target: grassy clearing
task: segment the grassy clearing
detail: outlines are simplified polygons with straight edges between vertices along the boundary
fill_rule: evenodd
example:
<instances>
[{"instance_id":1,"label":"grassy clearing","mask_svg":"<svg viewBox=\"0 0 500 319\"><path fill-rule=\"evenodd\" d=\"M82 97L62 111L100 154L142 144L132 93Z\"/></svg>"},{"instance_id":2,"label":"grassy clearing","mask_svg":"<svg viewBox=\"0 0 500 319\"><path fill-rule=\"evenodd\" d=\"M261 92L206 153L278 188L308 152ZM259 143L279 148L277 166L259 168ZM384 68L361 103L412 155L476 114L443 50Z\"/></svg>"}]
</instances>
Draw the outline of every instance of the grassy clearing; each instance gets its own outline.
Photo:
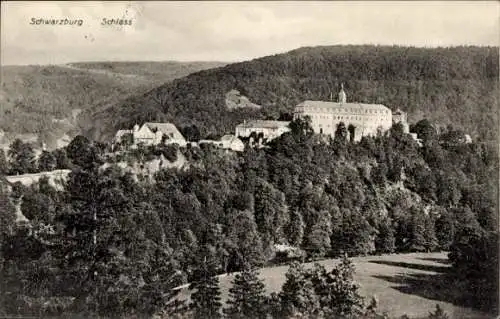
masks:
<instances>
[{"instance_id":1,"label":"grassy clearing","mask_svg":"<svg viewBox=\"0 0 500 319\"><path fill-rule=\"evenodd\" d=\"M464 307L457 302L460 292L456 290L443 278L449 268L447 253L413 253L411 254L398 254L378 256L358 257L352 258L356 268L355 280L361 285L361 294L369 300L374 294L379 301L379 308L381 312L385 311L392 317L399 317L406 313L411 318L422 318L427 316L429 312L434 310L437 303L449 314L450 318L490 318L490 316L477 310ZM260 276L265 282L268 293L280 291L288 266L280 266L260 269ZM228 292L235 274L219 276L223 301L227 300ZM338 259L331 259L318 262L330 270L337 263ZM187 296L188 292L184 290L182 295ZM306 265L312 267L312 262Z\"/></svg>"}]
</instances>

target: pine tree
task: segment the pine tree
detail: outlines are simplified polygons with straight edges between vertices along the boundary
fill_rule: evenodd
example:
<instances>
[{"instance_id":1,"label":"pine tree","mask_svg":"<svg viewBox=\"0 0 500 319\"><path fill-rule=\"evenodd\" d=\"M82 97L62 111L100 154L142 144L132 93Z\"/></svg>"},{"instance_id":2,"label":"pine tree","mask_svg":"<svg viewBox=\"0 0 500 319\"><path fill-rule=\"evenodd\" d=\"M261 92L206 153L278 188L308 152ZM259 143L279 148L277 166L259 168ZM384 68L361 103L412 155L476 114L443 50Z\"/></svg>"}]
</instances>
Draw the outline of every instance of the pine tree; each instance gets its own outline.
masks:
<instances>
[{"instance_id":1,"label":"pine tree","mask_svg":"<svg viewBox=\"0 0 500 319\"><path fill-rule=\"evenodd\" d=\"M358 294L359 286L354 281L355 266L348 258L346 253L342 259L340 264L332 270L332 273L335 277L336 281L333 292L333 297L332 299L337 306L337 312L341 315L355 315L360 313L364 302L362 297Z\"/></svg>"},{"instance_id":2,"label":"pine tree","mask_svg":"<svg viewBox=\"0 0 500 319\"><path fill-rule=\"evenodd\" d=\"M390 219L385 219L379 224L377 237L375 241L376 251L380 253L393 253L395 250L395 241L394 230L390 222Z\"/></svg>"},{"instance_id":3,"label":"pine tree","mask_svg":"<svg viewBox=\"0 0 500 319\"><path fill-rule=\"evenodd\" d=\"M315 315L319 310L319 300L315 294L314 287L312 283L310 273L307 272L301 264L296 262L291 264L286 274L286 280L279 295L281 303L282 314L287 317L303 317L301 316L307 317Z\"/></svg>"},{"instance_id":4,"label":"pine tree","mask_svg":"<svg viewBox=\"0 0 500 319\"><path fill-rule=\"evenodd\" d=\"M0 175L7 175L9 171L9 167L6 155L3 149L0 149Z\"/></svg>"},{"instance_id":5,"label":"pine tree","mask_svg":"<svg viewBox=\"0 0 500 319\"><path fill-rule=\"evenodd\" d=\"M252 212L248 211L241 212L235 212L229 225L227 240L232 243L231 255L232 261L232 266L237 269L241 269L246 264L254 266L262 264L264 258L263 257L262 243Z\"/></svg>"},{"instance_id":6,"label":"pine tree","mask_svg":"<svg viewBox=\"0 0 500 319\"><path fill-rule=\"evenodd\" d=\"M39 171L50 171L54 170L57 166L57 161L55 157L52 153L45 151L43 151L38 160L38 167Z\"/></svg>"},{"instance_id":7,"label":"pine tree","mask_svg":"<svg viewBox=\"0 0 500 319\"><path fill-rule=\"evenodd\" d=\"M196 319L204 319L221 318L220 308L222 307L219 286L219 280L214 270L213 266L209 265L205 262L201 269L195 275L198 279L190 285L190 289L196 289L196 292L193 293L191 297L192 301L190 307L193 312L193 317Z\"/></svg>"},{"instance_id":8,"label":"pine tree","mask_svg":"<svg viewBox=\"0 0 500 319\"><path fill-rule=\"evenodd\" d=\"M293 210L290 214L290 219L289 224L287 228L287 237L290 244L297 247L300 247L302 243L304 234L304 230L305 226L302 215L299 210Z\"/></svg>"},{"instance_id":9,"label":"pine tree","mask_svg":"<svg viewBox=\"0 0 500 319\"><path fill-rule=\"evenodd\" d=\"M262 179L258 177L256 189L259 190L254 194L255 202L254 207L255 221L261 234L263 245L267 246L274 243L278 243L283 241L284 226L289 218L284 195L281 191L277 190L274 186Z\"/></svg>"},{"instance_id":10,"label":"pine tree","mask_svg":"<svg viewBox=\"0 0 500 319\"><path fill-rule=\"evenodd\" d=\"M425 246L427 251L434 251L439 244L438 241L435 230L435 221L432 216L426 216L425 225L425 229L424 233L426 242Z\"/></svg>"},{"instance_id":11,"label":"pine tree","mask_svg":"<svg viewBox=\"0 0 500 319\"><path fill-rule=\"evenodd\" d=\"M455 232L455 227L453 217L447 210L443 210L438 218L435 223L435 231L439 246L441 250L449 250L454 238Z\"/></svg>"},{"instance_id":12,"label":"pine tree","mask_svg":"<svg viewBox=\"0 0 500 319\"><path fill-rule=\"evenodd\" d=\"M446 319L450 318L448 316L440 306L439 304L436 304L436 309L434 312L430 312L428 318L431 319Z\"/></svg>"},{"instance_id":13,"label":"pine tree","mask_svg":"<svg viewBox=\"0 0 500 319\"><path fill-rule=\"evenodd\" d=\"M35 170L35 157L33 149L31 145L27 143L23 143L20 139L16 139L10 146L8 154L10 158L10 162L11 174L20 174L33 173Z\"/></svg>"},{"instance_id":14,"label":"pine tree","mask_svg":"<svg viewBox=\"0 0 500 319\"><path fill-rule=\"evenodd\" d=\"M264 312L266 302L265 289L264 283L259 279L256 269L247 266L241 273L237 274L232 283L233 285L229 290L229 299L227 303L230 307L224 309L224 313L230 318L265 318L265 310Z\"/></svg>"},{"instance_id":15,"label":"pine tree","mask_svg":"<svg viewBox=\"0 0 500 319\"><path fill-rule=\"evenodd\" d=\"M409 251L426 251L425 221L425 217L424 213L413 208L411 214L412 214L408 229L408 235L407 233L409 239L407 243Z\"/></svg>"},{"instance_id":16,"label":"pine tree","mask_svg":"<svg viewBox=\"0 0 500 319\"><path fill-rule=\"evenodd\" d=\"M326 317L336 318L341 317L358 316L362 314L364 307L364 302L363 297L358 294L359 287L354 281L353 277L355 270L353 263L344 255L340 263L328 273L323 266L316 264L312 273L312 281L314 285L316 293L320 300L320 306Z\"/></svg>"},{"instance_id":17,"label":"pine tree","mask_svg":"<svg viewBox=\"0 0 500 319\"><path fill-rule=\"evenodd\" d=\"M328 211L313 211L316 215L315 222L310 226L308 234L305 239L306 248L312 255L319 256L324 256L331 248L331 238L332 233L331 216Z\"/></svg>"}]
</instances>

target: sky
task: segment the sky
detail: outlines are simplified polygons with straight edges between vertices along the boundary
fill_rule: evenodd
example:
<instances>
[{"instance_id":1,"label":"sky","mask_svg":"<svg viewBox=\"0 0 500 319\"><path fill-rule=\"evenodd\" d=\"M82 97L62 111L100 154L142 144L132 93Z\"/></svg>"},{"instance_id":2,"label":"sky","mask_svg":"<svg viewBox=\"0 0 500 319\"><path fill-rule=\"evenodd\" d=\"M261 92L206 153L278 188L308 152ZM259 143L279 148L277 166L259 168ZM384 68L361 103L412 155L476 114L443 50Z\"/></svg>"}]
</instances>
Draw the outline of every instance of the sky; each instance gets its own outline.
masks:
<instances>
[{"instance_id":1,"label":"sky","mask_svg":"<svg viewBox=\"0 0 500 319\"><path fill-rule=\"evenodd\" d=\"M235 62L288 51L304 46L350 44L408 45L426 47L465 45L499 45L500 5L499 1L440 1L367 1L249 2L176 2L172 1L162 2L23 2L9 1L1 3L1 65L52 64L86 61L214 61ZM81 20L81 25L54 25L32 24L32 19L58 19ZM103 19L118 19L131 20L131 25L102 25Z\"/></svg>"}]
</instances>

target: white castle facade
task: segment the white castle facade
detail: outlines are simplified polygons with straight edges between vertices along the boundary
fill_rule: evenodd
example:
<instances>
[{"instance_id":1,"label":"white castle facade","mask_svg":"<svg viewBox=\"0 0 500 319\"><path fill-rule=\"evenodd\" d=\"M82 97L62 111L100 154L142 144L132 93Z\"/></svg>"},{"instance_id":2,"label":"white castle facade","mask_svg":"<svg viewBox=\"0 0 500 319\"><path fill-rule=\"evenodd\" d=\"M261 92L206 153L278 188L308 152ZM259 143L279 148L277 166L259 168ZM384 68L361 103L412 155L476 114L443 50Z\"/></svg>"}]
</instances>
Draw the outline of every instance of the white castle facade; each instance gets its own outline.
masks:
<instances>
[{"instance_id":1,"label":"white castle facade","mask_svg":"<svg viewBox=\"0 0 500 319\"><path fill-rule=\"evenodd\" d=\"M338 95L338 102L324 101L315 101L307 100L297 105L294 111L294 119L310 116L312 127L315 133L329 135L333 137L339 123L343 122L348 130L349 134L355 134L351 137L355 141L361 140L362 136L374 136L379 132L384 132L390 129L393 124L393 115L391 110L387 107L381 104L370 104L347 102L347 98L342 84L342 87ZM407 127L406 120L406 114L398 109L399 113L397 119L399 122L404 120L405 132ZM353 133L349 131L349 127L353 129Z\"/></svg>"}]
</instances>

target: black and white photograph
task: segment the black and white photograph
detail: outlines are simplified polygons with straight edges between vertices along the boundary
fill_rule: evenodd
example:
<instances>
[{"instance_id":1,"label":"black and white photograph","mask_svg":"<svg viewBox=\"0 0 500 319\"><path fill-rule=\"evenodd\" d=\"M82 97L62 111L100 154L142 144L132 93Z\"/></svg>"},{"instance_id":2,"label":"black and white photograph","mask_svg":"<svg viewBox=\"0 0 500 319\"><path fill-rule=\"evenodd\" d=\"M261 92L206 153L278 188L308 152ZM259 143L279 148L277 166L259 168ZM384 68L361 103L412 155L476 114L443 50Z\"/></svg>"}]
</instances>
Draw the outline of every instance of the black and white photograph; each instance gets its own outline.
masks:
<instances>
[{"instance_id":1,"label":"black and white photograph","mask_svg":"<svg viewBox=\"0 0 500 319\"><path fill-rule=\"evenodd\" d=\"M1 1L0 32L0 318L111 319L499 319L499 132L499 86L500 2L496 1Z\"/></svg>"}]
</instances>

